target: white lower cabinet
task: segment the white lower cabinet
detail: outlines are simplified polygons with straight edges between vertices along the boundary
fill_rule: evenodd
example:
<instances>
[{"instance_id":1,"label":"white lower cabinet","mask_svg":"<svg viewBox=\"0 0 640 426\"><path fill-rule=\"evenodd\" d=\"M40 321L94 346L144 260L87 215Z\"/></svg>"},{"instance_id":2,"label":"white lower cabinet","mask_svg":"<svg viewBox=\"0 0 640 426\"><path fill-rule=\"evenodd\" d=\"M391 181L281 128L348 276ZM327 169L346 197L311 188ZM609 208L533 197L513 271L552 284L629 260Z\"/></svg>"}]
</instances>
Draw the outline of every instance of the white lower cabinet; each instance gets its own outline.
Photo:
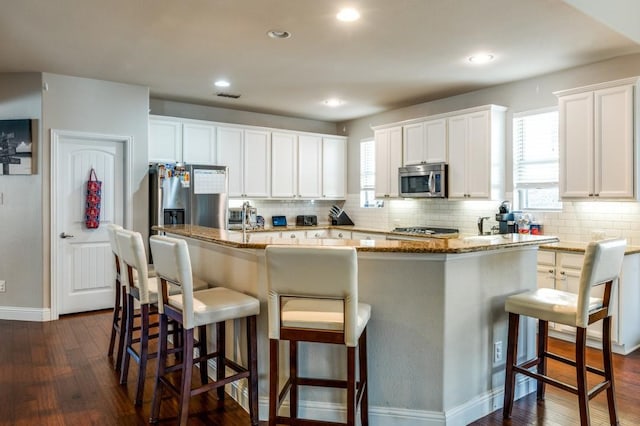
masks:
<instances>
[{"instance_id":1,"label":"white lower cabinet","mask_svg":"<svg viewBox=\"0 0 640 426\"><path fill-rule=\"evenodd\" d=\"M356 240L386 240L386 235L384 234L371 233L357 232L355 231L351 233L351 239Z\"/></svg>"},{"instance_id":2,"label":"white lower cabinet","mask_svg":"<svg viewBox=\"0 0 640 426\"><path fill-rule=\"evenodd\" d=\"M308 231L283 231L282 234L282 238L285 239L297 240L298 239L305 239L306 237L306 232Z\"/></svg>"},{"instance_id":3,"label":"white lower cabinet","mask_svg":"<svg viewBox=\"0 0 640 426\"><path fill-rule=\"evenodd\" d=\"M341 239L351 239L352 237L351 232L337 229L332 229L330 230L329 231L329 236L330 238Z\"/></svg>"},{"instance_id":4,"label":"white lower cabinet","mask_svg":"<svg viewBox=\"0 0 640 426\"><path fill-rule=\"evenodd\" d=\"M329 235L329 230L327 229L311 229L307 231L306 232L306 238L311 239L327 238Z\"/></svg>"},{"instance_id":5,"label":"white lower cabinet","mask_svg":"<svg viewBox=\"0 0 640 426\"><path fill-rule=\"evenodd\" d=\"M640 276L640 254L625 255L621 277L615 285L611 297L610 309L612 318L612 340L614 352L624 354L628 353L640 346L640 314L638 308L640 301L640 287L638 283ZM548 250L539 250L538 255L538 267L537 272L539 288L552 288L573 293L578 293L581 272L584 256L574 252L567 252ZM587 335L591 341L591 345L597 346L602 338L602 320L589 327ZM572 338L575 334L575 328L557 324L550 323L550 330L559 337ZM591 297L603 297L604 285L592 289Z\"/></svg>"}]
</instances>

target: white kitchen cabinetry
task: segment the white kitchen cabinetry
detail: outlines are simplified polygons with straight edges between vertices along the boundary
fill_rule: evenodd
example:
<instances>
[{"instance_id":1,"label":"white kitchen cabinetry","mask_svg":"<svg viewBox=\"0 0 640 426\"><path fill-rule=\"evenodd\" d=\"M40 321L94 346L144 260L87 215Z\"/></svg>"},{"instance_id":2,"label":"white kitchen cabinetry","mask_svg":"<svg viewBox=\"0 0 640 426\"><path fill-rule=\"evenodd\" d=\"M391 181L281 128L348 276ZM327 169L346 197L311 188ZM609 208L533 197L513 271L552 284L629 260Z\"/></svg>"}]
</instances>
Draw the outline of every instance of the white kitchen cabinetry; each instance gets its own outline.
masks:
<instances>
[{"instance_id":1,"label":"white kitchen cabinetry","mask_svg":"<svg viewBox=\"0 0 640 426\"><path fill-rule=\"evenodd\" d=\"M370 233L365 233L361 232L353 231L351 237L351 239L356 240L386 240L386 235L384 234Z\"/></svg>"},{"instance_id":2,"label":"white kitchen cabinetry","mask_svg":"<svg viewBox=\"0 0 640 426\"><path fill-rule=\"evenodd\" d=\"M403 126L403 165L409 165L431 163L442 163L447 161L446 119L442 118L418 123L410 124Z\"/></svg>"},{"instance_id":3,"label":"white kitchen cabinetry","mask_svg":"<svg viewBox=\"0 0 640 426\"><path fill-rule=\"evenodd\" d=\"M306 232L308 231L283 231L282 234L282 238L285 239L290 240L305 239L306 237Z\"/></svg>"},{"instance_id":4,"label":"white kitchen cabinetry","mask_svg":"<svg viewBox=\"0 0 640 426\"><path fill-rule=\"evenodd\" d=\"M471 199L499 199L504 196L505 130L505 114L506 108L492 105L491 106L474 108L465 113L449 117L448 122L448 198Z\"/></svg>"},{"instance_id":5,"label":"white kitchen cabinetry","mask_svg":"<svg viewBox=\"0 0 640 426\"><path fill-rule=\"evenodd\" d=\"M346 199L346 194L347 146L347 142L345 138L339 138L323 137L322 142L322 198L327 199Z\"/></svg>"},{"instance_id":6,"label":"white kitchen cabinetry","mask_svg":"<svg viewBox=\"0 0 640 426\"><path fill-rule=\"evenodd\" d=\"M169 118L157 116L159 117L149 117L148 161L165 163L183 161L183 145L182 122L178 119Z\"/></svg>"},{"instance_id":7,"label":"white kitchen cabinetry","mask_svg":"<svg viewBox=\"0 0 640 426\"><path fill-rule=\"evenodd\" d=\"M313 135L298 135L298 191L297 198L319 199L322 195L322 137Z\"/></svg>"},{"instance_id":8,"label":"white kitchen cabinetry","mask_svg":"<svg viewBox=\"0 0 640 426\"><path fill-rule=\"evenodd\" d=\"M560 196L566 198L633 199L637 197L634 170L638 154L635 149L637 118L634 92L637 86L638 78L633 78L575 89L557 92L559 108L560 182Z\"/></svg>"},{"instance_id":9,"label":"white kitchen cabinetry","mask_svg":"<svg viewBox=\"0 0 640 426\"><path fill-rule=\"evenodd\" d=\"M398 126L384 129L375 130L374 134L375 144L375 196L385 198L394 197L398 197L399 193L398 170L402 165L402 127Z\"/></svg>"},{"instance_id":10,"label":"white kitchen cabinetry","mask_svg":"<svg viewBox=\"0 0 640 426\"><path fill-rule=\"evenodd\" d=\"M272 151L271 156L272 161L271 170L271 197L276 198L295 198L297 195L297 181L298 159L297 152L298 138L296 134L290 133L273 132L272 135L271 147Z\"/></svg>"},{"instance_id":11,"label":"white kitchen cabinetry","mask_svg":"<svg viewBox=\"0 0 640 426\"><path fill-rule=\"evenodd\" d=\"M306 232L306 238L313 239L313 238L318 239L325 238L329 237L329 230L327 229L311 229L307 231Z\"/></svg>"},{"instance_id":12,"label":"white kitchen cabinetry","mask_svg":"<svg viewBox=\"0 0 640 426\"><path fill-rule=\"evenodd\" d=\"M209 124L194 122L184 122L182 130L183 134L182 161L188 164L193 164L216 165L216 127Z\"/></svg>"},{"instance_id":13,"label":"white kitchen cabinetry","mask_svg":"<svg viewBox=\"0 0 640 426\"><path fill-rule=\"evenodd\" d=\"M341 239L351 239L351 232L337 229L331 229L329 232L329 236L330 238Z\"/></svg>"},{"instance_id":14,"label":"white kitchen cabinetry","mask_svg":"<svg viewBox=\"0 0 640 426\"><path fill-rule=\"evenodd\" d=\"M266 131L231 127L217 127L218 164L229 167L229 197L256 197L265 198L270 195L270 133Z\"/></svg>"},{"instance_id":15,"label":"white kitchen cabinetry","mask_svg":"<svg viewBox=\"0 0 640 426\"><path fill-rule=\"evenodd\" d=\"M640 313L636 306L640 300L640 287L637 283L640 277L640 254L631 254L624 257L621 277L614 287L611 297L612 333L613 350L617 353L627 354L640 346ZM560 290L577 293L584 256L573 252L567 252L548 250L540 250L538 254L538 287L554 288ZM551 335L565 339L573 339L575 335L575 328L557 324L550 323ZM602 323L598 322L588 328L587 335L591 346L599 346L602 338ZM603 297L603 285L592 289L591 297Z\"/></svg>"}]
</instances>

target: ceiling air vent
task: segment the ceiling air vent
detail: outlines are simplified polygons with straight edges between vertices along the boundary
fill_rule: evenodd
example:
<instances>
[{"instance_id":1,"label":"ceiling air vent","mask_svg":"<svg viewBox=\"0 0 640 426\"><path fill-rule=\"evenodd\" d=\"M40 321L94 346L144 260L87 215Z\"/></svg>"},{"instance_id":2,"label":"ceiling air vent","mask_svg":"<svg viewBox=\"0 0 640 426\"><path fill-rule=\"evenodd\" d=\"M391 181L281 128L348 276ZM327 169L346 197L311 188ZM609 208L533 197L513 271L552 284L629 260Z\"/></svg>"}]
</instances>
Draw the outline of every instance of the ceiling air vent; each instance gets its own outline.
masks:
<instances>
[{"instance_id":1,"label":"ceiling air vent","mask_svg":"<svg viewBox=\"0 0 640 426\"><path fill-rule=\"evenodd\" d=\"M216 96L221 97L236 99L237 99L242 95L237 94L233 94L221 92L219 93L217 93Z\"/></svg>"}]
</instances>

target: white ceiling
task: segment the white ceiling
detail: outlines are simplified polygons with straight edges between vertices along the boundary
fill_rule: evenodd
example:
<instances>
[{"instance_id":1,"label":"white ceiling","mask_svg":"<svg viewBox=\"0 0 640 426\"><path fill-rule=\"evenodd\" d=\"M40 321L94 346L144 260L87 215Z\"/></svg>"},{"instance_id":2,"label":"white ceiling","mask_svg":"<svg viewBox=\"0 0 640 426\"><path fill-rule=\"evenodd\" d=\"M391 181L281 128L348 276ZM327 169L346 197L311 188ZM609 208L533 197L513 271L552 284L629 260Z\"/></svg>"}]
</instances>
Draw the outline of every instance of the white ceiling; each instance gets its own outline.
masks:
<instances>
[{"instance_id":1,"label":"white ceiling","mask_svg":"<svg viewBox=\"0 0 640 426\"><path fill-rule=\"evenodd\" d=\"M640 46L588 15L559 0L166 0L0 0L0 72L40 71L149 86L152 97L245 110L332 121L342 121L408 105L640 51ZM360 9L362 19L350 24L336 21L335 14L346 5ZM491 51L497 59L485 67L469 64L466 57L479 50ZM217 97L213 81L222 77L229 79L233 85L224 91L242 96L236 100ZM273 40L265 35L270 29L287 30L293 34L289 40ZM346 101L338 108L328 108L322 100L336 96Z\"/></svg>"}]
</instances>

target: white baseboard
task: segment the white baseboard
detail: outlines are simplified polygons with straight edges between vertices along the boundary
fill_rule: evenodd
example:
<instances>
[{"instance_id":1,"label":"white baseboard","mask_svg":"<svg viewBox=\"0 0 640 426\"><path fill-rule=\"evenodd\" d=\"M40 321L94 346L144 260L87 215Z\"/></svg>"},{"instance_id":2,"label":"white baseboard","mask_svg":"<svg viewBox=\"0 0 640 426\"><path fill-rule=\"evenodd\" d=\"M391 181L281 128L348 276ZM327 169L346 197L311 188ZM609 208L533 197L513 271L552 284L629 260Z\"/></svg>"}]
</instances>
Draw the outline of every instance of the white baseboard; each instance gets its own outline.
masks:
<instances>
[{"instance_id":1,"label":"white baseboard","mask_svg":"<svg viewBox=\"0 0 640 426\"><path fill-rule=\"evenodd\" d=\"M51 313L50 308L36 308L22 307L0 306L0 320L7 320L30 321L38 322L49 321L51 320Z\"/></svg>"},{"instance_id":2,"label":"white baseboard","mask_svg":"<svg viewBox=\"0 0 640 426\"><path fill-rule=\"evenodd\" d=\"M369 406L369 422L371 426L385 426L389 425L400 426L464 426L493 412L503 407L504 388L501 386L450 410L443 412L386 407ZM299 416L307 418L338 422L344 422L346 418L346 410L343 404L309 401L299 401ZM226 392L242 406L247 410L248 404L248 392L245 380L233 382L225 387ZM515 399L518 399L536 390L536 381L525 376L518 376L515 392ZM259 401L260 420L264 421L268 420L268 397L261 397ZM208 373L210 377L215 378L216 367L213 360L208 361ZM286 413L289 409L288 401L284 401L280 409ZM230 369L227 374L233 374Z\"/></svg>"}]
</instances>

